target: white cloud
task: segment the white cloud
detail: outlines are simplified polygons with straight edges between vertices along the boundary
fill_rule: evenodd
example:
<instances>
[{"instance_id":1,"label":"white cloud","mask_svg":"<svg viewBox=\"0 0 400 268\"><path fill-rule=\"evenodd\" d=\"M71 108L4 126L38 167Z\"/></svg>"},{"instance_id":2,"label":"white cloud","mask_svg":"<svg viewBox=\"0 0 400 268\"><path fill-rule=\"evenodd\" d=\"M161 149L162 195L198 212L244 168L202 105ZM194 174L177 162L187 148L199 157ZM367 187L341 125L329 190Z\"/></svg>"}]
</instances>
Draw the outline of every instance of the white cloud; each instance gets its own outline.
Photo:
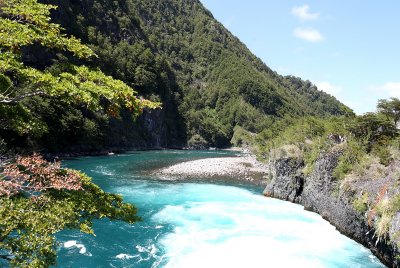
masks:
<instances>
[{"instance_id":1,"label":"white cloud","mask_svg":"<svg viewBox=\"0 0 400 268\"><path fill-rule=\"evenodd\" d=\"M297 7L293 7L291 11L293 15L297 17L302 20L314 20L319 18L320 14L318 13L310 13L310 7L307 5L302 5L304 6Z\"/></svg>"},{"instance_id":2,"label":"white cloud","mask_svg":"<svg viewBox=\"0 0 400 268\"><path fill-rule=\"evenodd\" d=\"M385 84L380 86L371 86L369 89L374 92L379 94L382 95L382 99L383 98L387 97L384 95L389 95L389 97L391 97L400 98L400 82L389 82Z\"/></svg>"},{"instance_id":3,"label":"white cloud","mask_svg":"<svg viewBox=\"0 0 400 268\"><path fill-rule=\"evenodd\" d=\"M312 28L296 28L293 33L295 37L311 42L317 42L325 40L321 33L317 30Z\"/></svg>"},{"instance_id":4,"label":"white cloud","mask_svg":"<svg viewBox=\"0 0 400 268\"><path fill-rule=\"evenodd\" d=\"M342 89L340 86L334 85L328 82L319 82L315 84L319 90L321 90L329 94L334 96L338 96L342 91Z\"/></svg>"}]
</instances>

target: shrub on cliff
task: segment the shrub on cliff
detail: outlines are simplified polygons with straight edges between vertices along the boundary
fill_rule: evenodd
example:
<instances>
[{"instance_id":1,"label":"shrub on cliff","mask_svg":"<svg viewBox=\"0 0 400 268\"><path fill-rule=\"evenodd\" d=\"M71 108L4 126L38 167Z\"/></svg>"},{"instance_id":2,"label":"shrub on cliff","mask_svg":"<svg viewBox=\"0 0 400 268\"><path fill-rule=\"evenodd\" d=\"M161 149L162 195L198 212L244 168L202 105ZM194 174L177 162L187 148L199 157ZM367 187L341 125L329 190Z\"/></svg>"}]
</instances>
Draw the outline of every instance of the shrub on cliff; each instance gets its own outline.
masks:
<instances>
[{"instance_id":1,"label":"shrub on cliff","mask_svg":"<svg viewBox=\"0 0 400 268\"><path fill-rule=\"evenodd\" d=\"M334 170L333 175L335 178L340 180L345 178L345 176L351 172L357 164L361 161L363 157L366 153L362 146L354 140L350 140L345 145L343 149L342 154L336 167Z\"/></svg>"},{"instance_id":2,"label":"shrub on cliff","mask_svg":"<svg viewBox=\"0 0 400 268\"><path fill-rule=\"evenodd\" d=\"M363 214L364 213L368 210L368 193L363 193L363 194L353 200L353 205L355 209L359 212Z\"/></svg>"},{"instance_id":3,"label":"shrub on cliff","mask_svg":"<svg viewBox=\"0 0 400 268\"><path fill-rule=\"evenodd\" d=\"M390 198L386 196L381 198L374 208L376 218L375 225L377 236L382 239L386 238L389 234L389 230L392 223L393 218L400 210L400 193Z\"/></svg>"},{"instance_id":4,"label":"shrub on cliff","mask_svg":"<svg viewBox=\"0 0 400 268\"><path fill-rule=\"evenodd\" d=\"M364 115L356 117L338 117L324 118L306 117L298 119L290 118L286 118L274 124L274 126L264 131L257 135L256 140L260 154L267 156L276 155L276 149L294 145L301 149L301 154L306 164L305 173L309 174L314 168L313 164L318 158L320 154L334 149L341 151L341 156L333 174L338 179L342 179L348 174L355 170L367 166L362 162L367 160L369 154L372 158L377 157L382 165L387 166L396 158L400 157L400 145L398 131L395 124L394 116L387 111L384 113L368 113ZM387 102L380 101L380 102L392 105L395 100Z\"/></svg>"},{"instance_id":5,"label":"shrub on cliff","mask_svg":"<svg viewBox=\"0 0 400 268\"><path fill-rule=\"evenodd\" d=\"M307 164L311 164L317 159L319 154L335 145L335 141L328 137L333 134L337 136L345 137L349 134L345 128L345 124L348 118L344 117L321 118L313 117L303 117L301 118L286 118L276 123L273 127L262 132L255 138L260 151L269 156L272 151L278 148L289 145L294 145L299 148L302 156Z\"/></svg>"}]
</instances>

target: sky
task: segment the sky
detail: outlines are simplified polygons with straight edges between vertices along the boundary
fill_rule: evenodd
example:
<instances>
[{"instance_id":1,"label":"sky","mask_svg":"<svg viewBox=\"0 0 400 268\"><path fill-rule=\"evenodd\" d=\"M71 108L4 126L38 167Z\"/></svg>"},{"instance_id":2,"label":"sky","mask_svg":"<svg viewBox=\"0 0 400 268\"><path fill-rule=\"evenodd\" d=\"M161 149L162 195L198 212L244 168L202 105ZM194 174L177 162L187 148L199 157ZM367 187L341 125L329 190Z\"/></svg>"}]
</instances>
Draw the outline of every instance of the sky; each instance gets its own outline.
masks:
<instances>
[{"instance_id":1,"label":"sky","mask_svg":"<svg viewBox=\"0 0 400 268\"><path fill-rule=\"evenodd\" d=\"M264 61L268 66L282 75L293 75L312 82L320 89L332 95L351 108L358 114L375 111L377 100L393 97L400 97L400 0L377 1L369 0L337 0L333 1L315 0L304 1L294 0L201 0L204 6L213 13L214 17L218 20L245 44L253 53Z\"/></svg>"}]
</instances>

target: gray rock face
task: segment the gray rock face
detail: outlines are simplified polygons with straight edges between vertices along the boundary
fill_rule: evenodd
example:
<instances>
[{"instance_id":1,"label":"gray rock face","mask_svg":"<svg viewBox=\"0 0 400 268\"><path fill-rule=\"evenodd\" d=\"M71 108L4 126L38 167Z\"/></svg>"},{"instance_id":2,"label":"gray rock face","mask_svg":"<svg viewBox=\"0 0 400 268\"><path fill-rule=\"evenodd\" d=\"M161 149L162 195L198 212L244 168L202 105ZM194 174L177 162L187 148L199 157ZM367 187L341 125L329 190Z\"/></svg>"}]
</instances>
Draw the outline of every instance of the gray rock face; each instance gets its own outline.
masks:
<instances>
[{"instance_id":1,"label":"gray rock face","mask_svg":"<svg viewBox=\"0 0 400 268\"><path fill-rule=\"evenodd\" d=\"M143 114L142 118L142 122L144 126L144 128L148 134L148 142L151 146L155 148L159 148L163 147L165 140L167 140L166 135L166 130L165 126L161 120L164 120L165 116L162 110L158 109L149 113L147 112Z\"/></svg>"},{"instance_id":2,"label":"gray rock face","mask_svg":"<svg viewBox=\"0 0 400 268\"><path fill-rule=\"evenodd\" d=\"M384 263L390 267L400 267L399 261L396 257L399 253L395 243L389 239L385 241L379 240L374 236L375 232L368 224L366 214L356 211L352 203L354 194L353 190L343 186L333 176L333 171L337 165L341 152L337 151L321 155L315 163L314 169L309 176L305 176L302 172L305 164L301 161L296 159L286 158L276 160L270 163L271 180L266 187L264 191L265 196L272 197L296 203L302 204L308 210L316 212L332 224L343 234L368 247ZM400 225L400 213L392 220L396 222L397 226ZM391 234L398 233L399 229L392 224Z\"/></svg>"},{"instance_id":3,"label":"gray rock face","mask_svg":"<svg viewBox=\"0 0 400 268\"><path fill-rule=\"evenodd\" d=\"M272 180L267 186L264 191L264 195L269 197L273 197L292 202L299 202L300 195L303 192L304 178L299 172L304 165L303 161L295 159L289 158L283 158L275 161L270 167L270 173L273 175Z\"/></svg>"},{"instance_id":4,"label":"gray rock face","mask_svg":"<svg viewBox=\"0 0 400 268\"><path fill-rule=\"evenodd\" d=\"M158 109L150 111L144 111L142 115L138 117L136 121L133 121L129 113L123 114L121 119L111 119L109 129L106 136L106 148L127 150L136 149L150 149L173 148L180 148L184 146L185 137L180 137L179 133L184 132L180 127L173 124L168 125L166 117L165 109Z\"/></svg>"},{"instance_id":5,"label":"gray rock face","mask_svg":"<svg viewBox=\"0 0 400 268\"><path fill-rule=\"evenodd\" d=\"M393 219L391 223L391 225L389 231L389 235L391 240L397 244L400 244L400 232L399 234L400 226L400 212L398 212Z\"/></svg>"}]
</instances>

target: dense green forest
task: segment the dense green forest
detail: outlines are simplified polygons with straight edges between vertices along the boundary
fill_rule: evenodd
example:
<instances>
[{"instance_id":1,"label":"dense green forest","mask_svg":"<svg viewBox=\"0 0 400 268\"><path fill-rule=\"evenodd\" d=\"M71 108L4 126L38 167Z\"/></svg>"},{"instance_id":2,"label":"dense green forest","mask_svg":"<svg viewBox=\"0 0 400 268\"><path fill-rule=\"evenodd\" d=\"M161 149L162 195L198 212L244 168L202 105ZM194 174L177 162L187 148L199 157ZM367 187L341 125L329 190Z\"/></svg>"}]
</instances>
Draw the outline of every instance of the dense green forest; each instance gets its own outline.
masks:
<instances>
[{"instance_id":1,"label":"dense green forest","mask_svg":"<svg viewBox=\"0 0 400 268\"><path fill-rule=\"evenodd\" d=\"M352 114L350 110L331 96L320 91L310 82L294 77L283 77L272 71L214 18L198 1L180 1L176 0L160 1L144 1L122 0L118 1L92 0L72 1L42 1L59 6L51 13L53 21L62 25L67 33L78 37L96 53L97 57L89 60L82 58L73 58L70 53L49 50L35 44L23 50L23 60L25 64L41 69L55 70L67 62L98 67L105 73L123 81L145 98L163 103L163 109L151 112L146 112L133 124L128 110L122 109L119 117L111 117L106 113L93 112L80 105L66 104L38 96L24 102L39 127L30 132L23 127L10 127L10 122L3 122L0 135L10 146L56 152L97 151L107 148L129 149L133 148L180 147L187 145L228 147L235 130L239 127L254 133L260 132L286 116L297 117L307 115L322 116Z\"/></svg>"}]
</instances>

